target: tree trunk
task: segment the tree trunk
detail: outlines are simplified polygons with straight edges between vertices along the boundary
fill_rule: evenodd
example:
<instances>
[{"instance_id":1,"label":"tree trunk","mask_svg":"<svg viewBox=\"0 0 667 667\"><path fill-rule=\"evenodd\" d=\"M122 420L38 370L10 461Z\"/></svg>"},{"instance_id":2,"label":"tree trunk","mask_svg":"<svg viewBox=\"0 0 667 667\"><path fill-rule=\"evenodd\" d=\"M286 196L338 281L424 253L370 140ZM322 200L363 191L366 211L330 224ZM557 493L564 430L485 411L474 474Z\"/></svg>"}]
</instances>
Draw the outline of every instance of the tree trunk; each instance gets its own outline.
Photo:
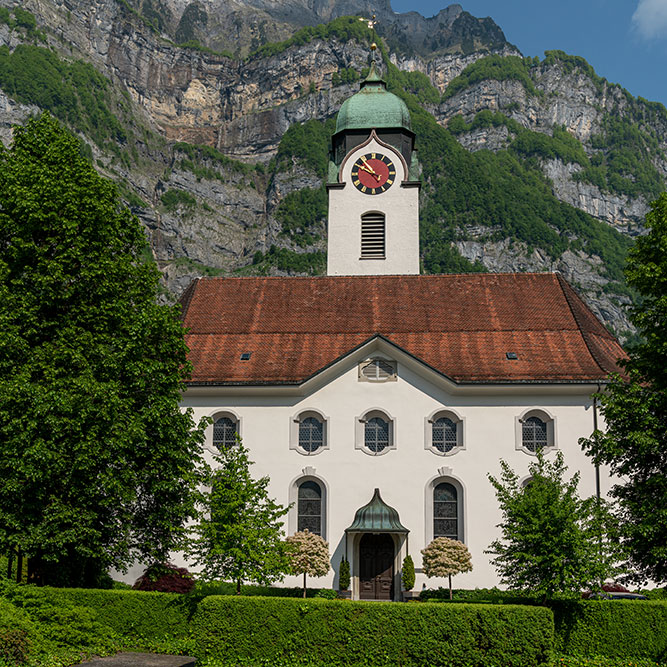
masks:
<instances>
[{"instance_id":1,"label":"tree trunk","mask_svg":"<svg viewBox=\"0 0 667 667\"><path fill-rule=\"evenodd\" d=\"M306 572L304 572L303 575L303 598L306 598Z\"/></svg>"},{"instance_id":2,"label":"tree trunk","mask_svg":"<svg viewBox=\"0 0 667 667\"><path fill-rule=\"evenodd\" d=\"M23 554L19 546L18 551L17 562L17 566L16 583L22 583L23 558Z\"/></svg>"},{"instance_id":3,"label":"tree trunk","mask_svg":"<svg viewBox=\"0 0 667 667\"><path fill-rule=\"evenodd\" d=\"M12 576L12 568L14 557L14 551L15 550L11 549L8 554L7 576L7 580L11 580Z\"/></svg>"},{"instance_id":4,"label":"tree trunk","mask_svg":"<svg viewBox=\"0 0 667 667\"><path fill-rule=\"evenodd\" d=\"M449 586L449 599L451 600L453 599L452 588L451 573L449 576L448 574Z\"/></svg>"},{"instance_id":5,"label":"tree trunk","mask_svg":"<svg viewBox=\"0 0 667 667\"><path fill-rule=\"evenodd\" d=\"M236 588L236 595L240 595L241 593L241 579L239 578L236 583L237 583Z\"/></svg>"}]
</instances>

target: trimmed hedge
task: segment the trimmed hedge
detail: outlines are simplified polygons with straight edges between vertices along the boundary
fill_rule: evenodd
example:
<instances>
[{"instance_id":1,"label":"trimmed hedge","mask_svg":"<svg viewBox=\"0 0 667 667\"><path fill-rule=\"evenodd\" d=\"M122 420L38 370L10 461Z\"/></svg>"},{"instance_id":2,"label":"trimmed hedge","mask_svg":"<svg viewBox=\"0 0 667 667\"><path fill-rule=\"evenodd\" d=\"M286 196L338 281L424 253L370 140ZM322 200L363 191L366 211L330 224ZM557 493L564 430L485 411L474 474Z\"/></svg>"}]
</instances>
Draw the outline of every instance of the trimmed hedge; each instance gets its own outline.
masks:
<instances>
[{"instance_id":1,"label":"trimmed hedge","mask_svg":"<svg viewBox=\"0 0 667 667\"><path fill-rule=\"evenodd\" d=\"M19 607L24 607L29 612L35 601L42 600L56 606L68 607L73 605L90 609L95 612L95 621L112 630L123 638L161 639L165 637L185 637L189 635L189 623L197 603L193 598L177 594L122 590L72 589L26 586L11 586L3 590L3 596Z\"/></svg>"},{"instance_id":2,"label":"trimmed hedge","mask_svg":"<svg viewBox=\"0 0 667 667\"><path fill-rule=\"evenodd\" d=\"M629 658L645 658L659 662L667 662L667 601L619 600L586 600L584 601L560 601L549 603L554 615L556 635L556 650L560 653L585 657L594 656Z\"/></svg>"},{"instance_id":3,"label":"trimmed hedge","mask_svg":"<svg viewBox=\"0 0 667 667\"><path fill-rule=\"evenodd\" d=\"M412 665L486 667L493 665L516 667L549 665L553 643L553 622L551 612L546 608L460 604L455 607L430 604L409 605L319 600L303 600L210 596L201 601L193 619L193 632L197 658L235 665L304 665L328 667L339 665L407 666Z\"/></svg>"}]
</instances>

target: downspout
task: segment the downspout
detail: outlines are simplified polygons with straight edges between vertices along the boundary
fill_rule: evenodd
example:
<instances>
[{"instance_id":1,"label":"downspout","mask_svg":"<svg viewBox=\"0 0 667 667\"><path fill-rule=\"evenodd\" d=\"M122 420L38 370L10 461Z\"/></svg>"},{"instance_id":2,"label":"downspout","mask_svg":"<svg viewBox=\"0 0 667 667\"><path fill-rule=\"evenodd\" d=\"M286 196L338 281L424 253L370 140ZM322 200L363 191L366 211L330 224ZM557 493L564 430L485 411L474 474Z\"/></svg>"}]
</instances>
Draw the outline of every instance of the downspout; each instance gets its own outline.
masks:
<instances>
[{"instance_id":1,"label":"downspout","mask_svg":"<svg viewBox=\"0 0 667 667\"><path fill-rule=\"evenodd\" d=\"M601 387L599 382L597 385L597 391L593 398L593 415L594 437L598 430L598 416L597 412L598 408L598 402L597 395L600 391ZM595 464L595 471L596 493L597 501L599 506L601 497L600 476L600 466L596 459Z\"/></svg>"}]
</instances>

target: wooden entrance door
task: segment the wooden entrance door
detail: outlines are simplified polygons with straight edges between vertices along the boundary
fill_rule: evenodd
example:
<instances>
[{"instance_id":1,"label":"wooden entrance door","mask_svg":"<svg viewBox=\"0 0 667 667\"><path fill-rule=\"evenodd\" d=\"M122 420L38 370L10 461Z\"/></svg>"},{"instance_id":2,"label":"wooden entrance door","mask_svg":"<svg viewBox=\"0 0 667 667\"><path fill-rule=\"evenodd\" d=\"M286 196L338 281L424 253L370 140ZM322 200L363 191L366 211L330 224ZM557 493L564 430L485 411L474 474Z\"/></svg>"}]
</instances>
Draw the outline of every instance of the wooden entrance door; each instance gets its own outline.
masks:
<instances>
[{"instance_id":1,"label":"wooden entrance door","mask_svg":"<svg viewBox=\"0 0 667 667\"><path fill-rule=\"evenodd\" d=\"M360 567L360 599L373 600L393 600L394 556L394 543L392 537L388 534L367 534L362 535L359 549Z\"/></svg>"}]
</instances>

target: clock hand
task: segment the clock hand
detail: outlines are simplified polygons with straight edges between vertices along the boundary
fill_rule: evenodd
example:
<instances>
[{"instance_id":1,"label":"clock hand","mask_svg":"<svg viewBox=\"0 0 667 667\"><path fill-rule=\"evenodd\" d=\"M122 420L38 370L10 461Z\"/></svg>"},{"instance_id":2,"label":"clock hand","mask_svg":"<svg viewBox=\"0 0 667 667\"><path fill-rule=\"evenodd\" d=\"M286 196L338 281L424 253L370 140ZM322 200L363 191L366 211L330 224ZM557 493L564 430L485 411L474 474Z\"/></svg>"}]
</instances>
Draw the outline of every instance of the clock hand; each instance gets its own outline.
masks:
<instances>
[{"instance_id":1,"label":"clock hand","mask_svg":"<svg viewBox=\"0 0 667 667\"><path fill-rule=\"evenodd\" d=\"M359 169L361 169L369 173L375 177L379 183L380 177L372 168L365 164L359 166Z\"/></svg>"}]
</instances>

